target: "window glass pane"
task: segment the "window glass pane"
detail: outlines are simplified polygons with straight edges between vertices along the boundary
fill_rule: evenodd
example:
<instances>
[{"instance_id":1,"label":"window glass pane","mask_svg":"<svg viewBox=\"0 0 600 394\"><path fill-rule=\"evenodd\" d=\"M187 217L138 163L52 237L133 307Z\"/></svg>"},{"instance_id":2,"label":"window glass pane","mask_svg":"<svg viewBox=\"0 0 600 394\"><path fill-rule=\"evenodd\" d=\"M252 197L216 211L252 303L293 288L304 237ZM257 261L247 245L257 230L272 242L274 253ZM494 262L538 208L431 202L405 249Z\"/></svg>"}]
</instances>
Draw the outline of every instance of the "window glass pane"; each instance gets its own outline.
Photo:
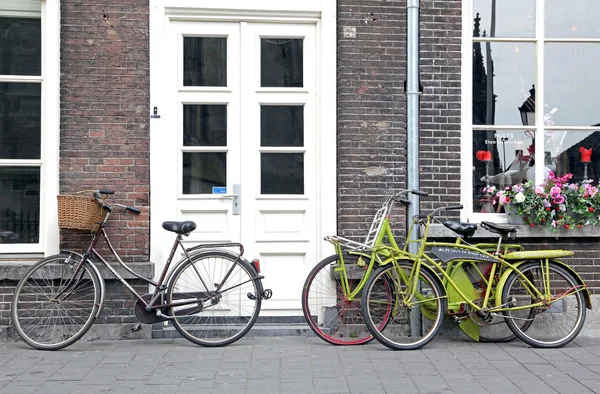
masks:
<instances>
[{"instance_id":1,"label":"window glass pane","mask_svg":"<svg viewBox=\"0 0 600 394\"><path fill-rule=\"evenodd\" d=\"M227 182L226 169L226 152L205 152L199 153L195 152L193 153L183 153L183 194L212 194L212 187L225 187Z\"/></svg>"},{"instance_id":2,"label":"window glass pane","mask_svg":"<svg viewBox=\"0 0 600 394\"><path fill-rule=\"evenodd\" d=\"M227 105L184 105L184 114L183 119L184 123L183 132L183 142L184 146L227 146Z\"/></svg>"},{"instance_id":3,"label":"window glass pane","mask_svg":"<svg viewBox=\"0 0 600 394\"><path fill-rule=\"evenodd\" d=\"M37 18L9 17L0 16L0 75L41 75L41 20Z\"/></svg>"},{"instance_id":4,"label":"window glass pane","mask_svg":"<svg viewBox=\"0 0 600 394\"><path fill-rule=\"evenodd\" d=\"M40 195L40 172L39 168L23 167L0 167L0 244L5 243L39 243L39 217Z\"/></svg>"},{"instance_id":5,"label":"window glass pane","mask_svg":"<svg viewBox=\"0 0 600 394\"><path fill-rule=\"evenodd\" d=\"M531 38L535 36L535 0L473 0L473 14L474 16L473 37L496 37L503 38L508 37Z\"/></svg>"},{"instance_id":6,"label":"window glass pane","mask_svg":"<svg viewBox=\"0 0 600 394\"><path fill-rule=\"evenodd\" d=\"M534 134L530 131L520 130L473 130L473 178L474 182L473 189L473 202L474 212L496 212L498 206L489 205L491 201L485 187L493 186L497 189L534 179L534 143L533 138Z\"/></svg>"},{"instance_id":7,"label":"window glass pane","mask_svg":"<svg viewBox=\"0 0 600 394\"><path fill-rule=\"evenodd\" d=\"M557 110L551 119L555 125L584 126L590 126L600 123L600 114L597 109L600 102L600 76L597 70L600 59L600 44L590 43L547 43L545 47L545 90L546 114L555 107Z\"/></svg>"},{"instance_id":8,"label":"window glass pane","mask_svg":"<svg viewBox=\"0 0 600 394\"><path fill-rule=\"evenodd\" d=\"M552 170L558 177L570 173L574 175L570 182L580 183L584 180L591 180L594 185L597 185L600 177L600 131L579 131L573 130L565 131L554 130L546 132L545 141L545 157L548 169Z\"/></svg>"},{"instance_id":9,"label":"window glass pane","mask_svg":"<svg viewBox=\"0 0 600 394\"><path fill-rule=\"evenodd\" d=\"M303 87L303 39L289 39L261 38L261 87Z\"/></svg>"},{"instance_id":10,"label":"window glass pane","mask_svg":"<svg viewBox=\"0 0 600 394\"><path fill-rule=\"evenodd\" d=\"M41 126L41 85L34 83L17 83L5 82L0 84L0 159L40 159Z\"/></svg>"},{"instance_id":11,"label":"window glass pane","mask_svg":"<svg viewBox=\"0 0 600 394\"><path fill-rule=\"evenodd\" d=\"M597 0L579 0L575 1L555 0L545 0L545 26L546 36L550 38L600 38L600 26L597 19L600 15L600 2Z\"/></svg>"},{"instance_id":12,"label":"window glass pane","mask_svg":"<svg viewBox=\"0 0 600 394\"><path fill-rule=\"evenodd\" d=\"M303 106L261 106L261 146L266 147L281 147L285 146L294 147L304 146L303 137L303 120L304 115Z\"/></svg>"},{"instance_id":13,"label":"window glass pane","mask_svg":"<svg viewBox=\"0 0 600 394\"><path fill-rule=\"evenodd\" d=\"M304 194L304 153L261 153L261 194Z\"/></svg>"},{"instance_id":14,"label":"window glass pane","mask_svg":"<svg viewBox=\"0 0 600 394\"><path fill-rule=\"evenodd\" d=\"M227 38L202 37L184 37L184 86L227 86Z\"/></svg>"},{"instance_id":15,"label":"window glass pane","mask_svg":"<svg viewBox=\"0 0 600 394\"><path fill-rule=\"evenodd\" d=\"M529 90L535 81L535 43L483 43L475 42L473 48L473 125L522 125L519 108L529 96Z\"/></svg>"}]
</instances>

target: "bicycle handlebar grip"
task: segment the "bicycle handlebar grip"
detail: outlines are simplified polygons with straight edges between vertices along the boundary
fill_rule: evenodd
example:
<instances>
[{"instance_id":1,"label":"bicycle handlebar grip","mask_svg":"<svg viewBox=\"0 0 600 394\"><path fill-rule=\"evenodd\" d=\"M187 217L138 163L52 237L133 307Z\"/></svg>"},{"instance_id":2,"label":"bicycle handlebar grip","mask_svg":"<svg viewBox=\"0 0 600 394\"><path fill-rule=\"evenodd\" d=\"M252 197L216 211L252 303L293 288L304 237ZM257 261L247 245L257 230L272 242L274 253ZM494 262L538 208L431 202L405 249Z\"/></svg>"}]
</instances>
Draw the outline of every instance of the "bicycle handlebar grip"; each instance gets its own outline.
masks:
<instances>
[{"instance_id":1,"label":"bicycle handlebar grip","mask_svg":"<svg viewBox=\"0 0 600 394\"><path fill-rule=\"evenodd\" d=\"M426 197L430 195L427 192L419 190L413 189L411 191L412 195L413 194Z\"/></svg>"},{"instance_id":2,"label":"bicycle handlebar grip","mask_svg":"<svg viewBox=\"0 0 600 394\"><path fill-rule=\"evenodd\" d=\"M125 207L126 210L132 212L136 214L138 214L142 211L139 209L134 207L130 207L129 206Z\"/></svg>"},{"instance_id":3,"label":"bicycle handlebar grip","mask_svg":"<svg viewBox=\"0 0 600 394\"><path fill-rule=\"evenodd\" d=\"M101 194L111 195L115 193L113 190L98 190L98 193Z\"/></svg>"},{"instance_id":4,"label":"bicycle handlebar grip","mask_svg":"<svg viewBox=\"0 0 600 394\"><path fill-rule=\"evenodd\" d=\"M463 205L458 205L456 206L450 206L445 208L445 210L460 210L464 208Z\"/></svg>"},{"instance_id":5,"label":"bicycle handlebar grip","mask_svg":"<svg viewBox=\"0 0 600 394\"><path fill-rule=\"evenodd\" d=\"M406 205L410 205L412 203L409 200L405 199L396 199L396 201Z\"/></svg>"}]
</instances>

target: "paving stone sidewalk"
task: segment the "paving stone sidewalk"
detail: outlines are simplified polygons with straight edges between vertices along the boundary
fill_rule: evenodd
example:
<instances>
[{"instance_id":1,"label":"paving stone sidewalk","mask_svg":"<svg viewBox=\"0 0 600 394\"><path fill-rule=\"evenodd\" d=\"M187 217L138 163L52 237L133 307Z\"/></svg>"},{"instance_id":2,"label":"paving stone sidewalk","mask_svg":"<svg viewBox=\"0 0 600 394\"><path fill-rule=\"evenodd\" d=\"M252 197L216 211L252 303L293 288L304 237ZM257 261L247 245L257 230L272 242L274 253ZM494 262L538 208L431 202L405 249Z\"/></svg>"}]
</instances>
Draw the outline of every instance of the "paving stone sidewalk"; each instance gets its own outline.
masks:
<instances>
[{"instance_id":1,"label":"paving stone sidewalk","mask_svg":"<svg viewBox=\"0 0 600 394\"><path fill-rule=\"evenodd\" d=\"M487 344L458 339L437 338L423 349L416 351L391 351L376 342L361 346L347 347L331 346L314 337L257 337L244 339L224 348L205 348L196 346L182 339L162 340L81 342L58 352L36 351L21 343L0 343L0 393L151 393L437 393L600 393L600 340L579 338L563 349L532 349L519 342L503 344Z\"/></svg>"}]
</instances>

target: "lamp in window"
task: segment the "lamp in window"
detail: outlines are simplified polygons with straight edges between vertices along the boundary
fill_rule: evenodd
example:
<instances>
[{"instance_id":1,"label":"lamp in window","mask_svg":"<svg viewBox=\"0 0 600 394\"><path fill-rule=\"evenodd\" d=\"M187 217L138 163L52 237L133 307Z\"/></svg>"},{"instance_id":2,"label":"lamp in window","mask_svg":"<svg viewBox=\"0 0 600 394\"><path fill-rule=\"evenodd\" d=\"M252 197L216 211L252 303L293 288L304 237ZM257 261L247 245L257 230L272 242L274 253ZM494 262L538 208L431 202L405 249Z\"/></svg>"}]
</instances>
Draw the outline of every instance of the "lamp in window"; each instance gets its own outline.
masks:
<instances>
[{"instance_id":1,"label":"lamp in window","mask_svg":"<svg viewBox=\"0 0 600 394\"><path fill-rule=\"evenodd\" d=\"M590 181L589 179L588 181L587 169L588 163L591 163L592 148L587 149L582 146L579 149L579 150L581 154L581 161L584 165L584 178L583 182L585 183L589 183Z\"/></svg>"},{"instance_id":2,"label":"lamp in window","mask_svg":"<svg viewBox=\"0 0 600 394\"><path fill-rule=\"evenodd\" d=\"M518 109L519 109L522 122L524 126L535 125L535 84L529 91L530 95L523 103Z\"/></svg>"}]
</instances>

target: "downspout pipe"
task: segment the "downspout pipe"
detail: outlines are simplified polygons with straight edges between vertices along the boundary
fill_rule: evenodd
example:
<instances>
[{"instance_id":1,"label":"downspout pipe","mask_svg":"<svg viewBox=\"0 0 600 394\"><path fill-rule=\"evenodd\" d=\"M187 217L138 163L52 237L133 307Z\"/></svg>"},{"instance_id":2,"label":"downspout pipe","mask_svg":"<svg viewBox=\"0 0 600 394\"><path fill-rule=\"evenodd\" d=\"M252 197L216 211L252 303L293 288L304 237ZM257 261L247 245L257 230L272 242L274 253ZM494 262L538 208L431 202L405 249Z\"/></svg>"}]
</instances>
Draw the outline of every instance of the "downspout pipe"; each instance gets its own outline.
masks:
<instances>
[{"instance_id":1,"label":"downspout pipe","mask_svg":"<svg viewBox=\"0 0 600 394\"><path fill-rule=\"evenodd\" d=\"M419 0L407 0L407 82L406 86L407 106L407 188L420 190L419 163L419 126L420 114L419 103L420 99L419 82L419 14L420 11ZM419 214L419 196L410 193L409 199L412 203L408 206L407 213L407 224L409 224L413 217ZM408 250L412 253L416 253L418 245L411 243ZM411 239L418 239L420 234L418 228L413 231Z\"/></svg>"},{"instance_id":2,"label":"downspout pipe","mask_svg":"<svg viewBox=\"0 0 600 394\"><path fill-rule=\"evenodd\" d=\"M419 0L407 0L407 82L406 87L407 105L407 188L420 190L419 165L419 122L420 118L419 103L420 99L419 78ZM410 204L407 209L407 231L415 215L419 215L420 207L419 195L409 194ZM410 327L413 335L422 335L420 322L421 316L419 308L413 308L410 313ZM418 253L418 244L413 242L409 244L408 251L414 254ZM411 233L411 240L417 240L420 235L419 227L417 226Z\"/></svg>"}]
</instances>

